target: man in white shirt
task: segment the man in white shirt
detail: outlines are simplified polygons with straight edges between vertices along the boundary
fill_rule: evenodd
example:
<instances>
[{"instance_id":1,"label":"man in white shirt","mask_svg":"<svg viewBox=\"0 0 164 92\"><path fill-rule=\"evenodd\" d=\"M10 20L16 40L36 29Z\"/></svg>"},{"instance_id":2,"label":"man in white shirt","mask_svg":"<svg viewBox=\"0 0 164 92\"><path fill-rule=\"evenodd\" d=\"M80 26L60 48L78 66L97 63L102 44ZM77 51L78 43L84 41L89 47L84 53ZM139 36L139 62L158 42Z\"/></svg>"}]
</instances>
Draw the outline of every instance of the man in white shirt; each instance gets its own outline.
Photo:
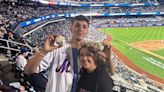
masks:
<instances>
[{"instance_id":1,"label":"man in white shirt","mask_svg":"<svg viewBox=\"0 0 164 92\"><path fill-rule=\"evenodd\" d=\"M25 58L28 54L28 49L26 48L21 48L20 52L16 59L16 64L18 68L22 71L24 71L24 68L27 63L27 59Z\"/></svg>"}]
</instances>

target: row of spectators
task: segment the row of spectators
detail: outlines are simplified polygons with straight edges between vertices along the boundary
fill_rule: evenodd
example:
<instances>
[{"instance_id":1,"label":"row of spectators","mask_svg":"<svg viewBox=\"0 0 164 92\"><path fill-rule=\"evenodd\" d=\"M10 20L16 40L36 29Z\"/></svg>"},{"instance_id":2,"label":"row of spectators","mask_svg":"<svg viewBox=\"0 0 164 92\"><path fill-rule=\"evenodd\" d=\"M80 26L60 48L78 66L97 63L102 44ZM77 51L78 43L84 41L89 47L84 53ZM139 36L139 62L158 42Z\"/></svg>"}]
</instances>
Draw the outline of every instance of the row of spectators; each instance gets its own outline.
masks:
<instances>
[{"instance_id":1,"label":"row of spectators","mask_svg":"<svg viewBox=\"0 0 164 92\"><path fill-rule=\"evenodd\" d=\"M139 74L135 72L123 63L122 62L120 58L113 52L112 55L112 60L116 67L116 71L115 69L116 74L113 77L113 78L118 86L119 85L120 85L124 87L128 90L128 89L132 89L138 92L152 91L159 92L161 91L162 92L162 91L164 88L163 89L162 84L160 85L158 85L145 77L147 76L143 74L144 75Z\"/></svg>"},{"instance_id":2,"label":"row of spectators","mask_svg":"<svg viewBox=\"0 0 164 92\"><path fill-rule=\"evenodd\" d=\"M162 16L157 16L159 17L153 16L146 17L148 16L144 17L145 16L140 17L132 16L127 17L121 16L123 17L92 17L93 21L92 20L92 24L96 26L101 25L109 24L113 25L118 24L160 24L164 23L164 17Z\"/></svg>"},{"instance_id":3,"label":"row of spectators","mask_svg":"<svg viewBox=\"0 0 164 92\"><path fill-rule=\"evenodd\" d=\"M143 12L164 12L163 7L162 9L163 5L158 5L160 6L141 6L127 7L83 7L81 8L79 7L80 12L79 10L78 13L99 13L97 14L106 13L128 13L132 12L130 13Z\"/></svg>"},{"instance_id":4,"label":"row of spectators","mask_svg":"<svg viewBox=\"0 0 164 92\"><path fill-rule=\"evenodd\" d=\"M127 7L91 7L91 12L96 13L129 13L132 12L130 13L143 12L157 12L161 11L159 12L164 12L163 7L162 9L163 5L159 5L161 6L141 6Z\"/></svg>"},{"instance_id":5,"label":"row of spectators","mask_svg":"<svg viewBox=\"0 0 164 92\"><path fill-rule=\"evenodd\" d=\"M55 6L48 7L42 6L38 7L34 6L22 6L22 4L13 5L9 5L5 3L1 2L3 3L0 3L0 26L4 26L2 27L8 30L13 30L20 22L31 19L36 18L38 17L47 15L57 13L66 13L77 12L81 14L86 13L113 13L136 12L148 12L163 11L163 6L145 6L127 7L90 7L73 7Z\"/></svg>"},{"instance_id":6,"label":"row of spectators","mask_svg":"<svg viewBox=\"0 0 164 92\"><path fill-rule=\"evenodd\" d=\"M50 1L61 2L65 2L69 3L67 2L72 3L92 3L96 4L109 3L115 4L116 3L128 3L132 4L145 3L159 3L155 0L48 0ZM11 2L16 3L21 2L21 0L8 0ZM8 1L6 0L1 0L0 2L3 1Z\"/></svg>"},{"instance_id":7,"label":"row of spectators","mask_svg":"<svg viewBox=\"0 0 164 92\"><path fill-rule=\"evenodd\" d=\"M113 3L111 4L120 3L128 3L132 4L145 3L157 3L157 1L155 0L54 0L57 1L68 2L81 3L96 3L94 4L101 3Z\"/></svg>"}]
</instances>

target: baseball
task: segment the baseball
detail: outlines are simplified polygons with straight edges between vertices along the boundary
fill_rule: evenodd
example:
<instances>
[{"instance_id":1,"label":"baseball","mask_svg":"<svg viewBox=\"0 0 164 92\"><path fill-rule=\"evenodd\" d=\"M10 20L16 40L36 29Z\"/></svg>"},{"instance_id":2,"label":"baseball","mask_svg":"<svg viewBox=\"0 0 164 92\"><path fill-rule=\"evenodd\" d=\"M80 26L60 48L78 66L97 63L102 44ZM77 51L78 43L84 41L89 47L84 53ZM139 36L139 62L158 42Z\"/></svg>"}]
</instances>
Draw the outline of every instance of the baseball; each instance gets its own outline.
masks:
<instances>
[{"instance_id":1,"label":"baseball","mask_svg":"<svg viewBox=\"0 0 164 92\"><path fill-rule=\"evenodd\" d=\"M65 38L62 36L60 35L55 38L54 46L63 46L63 45L65 42Z\"/></svg>"}]
</instances>

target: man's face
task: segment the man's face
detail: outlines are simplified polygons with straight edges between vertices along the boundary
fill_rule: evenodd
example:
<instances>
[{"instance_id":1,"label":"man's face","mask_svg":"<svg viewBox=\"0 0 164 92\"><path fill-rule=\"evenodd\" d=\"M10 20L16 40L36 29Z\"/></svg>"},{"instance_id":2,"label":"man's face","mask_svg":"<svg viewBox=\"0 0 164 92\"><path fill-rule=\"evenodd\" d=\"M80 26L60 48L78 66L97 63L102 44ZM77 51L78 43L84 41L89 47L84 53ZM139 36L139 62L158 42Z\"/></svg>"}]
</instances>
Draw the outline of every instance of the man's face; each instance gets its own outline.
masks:
<instances>
[{"instance_id":1,"label":"man's face","mask_svg":"<svg viewBox=\"0 0 164 92\"><path fill-rule=\"evenodd\" d=\"M75 40L79 41L83 40L86 36L87 35L89 26L87 22L85 21L81 21L75 20L71 27L71 31L73 36L72 39L77 39Z\"/></svg>"},{"instance_id":2,"label":"man's face","mask_svg":"<svg viewBox=\"0 0 164 92\"><path fill-rule=\"evenodd\" d=\"M28 56L28 52L24 52L26 53L23 53L25 57Z\"/></svg>"}]
</instances>

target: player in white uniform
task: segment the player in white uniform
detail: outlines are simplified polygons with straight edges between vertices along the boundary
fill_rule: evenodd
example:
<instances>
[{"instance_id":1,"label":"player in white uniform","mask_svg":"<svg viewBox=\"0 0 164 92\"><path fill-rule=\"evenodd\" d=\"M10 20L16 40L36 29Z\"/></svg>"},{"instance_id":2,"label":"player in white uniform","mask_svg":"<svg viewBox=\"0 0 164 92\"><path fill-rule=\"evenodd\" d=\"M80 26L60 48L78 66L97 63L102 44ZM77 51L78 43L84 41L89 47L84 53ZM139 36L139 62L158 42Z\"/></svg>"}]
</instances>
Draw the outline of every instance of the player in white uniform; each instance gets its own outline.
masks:
<instances>
[{"instance_id":1,"label":"player in white uniform","mask_svg":"<svg viewBox=\"0 0 164 92\"><path fill-rule=\"evenodd\" d=\"M77 59L77 49L80 45L80 42L84 40L84 39L88 33L89 25L89 21L87 17L80 15L75 17L74 16L71 27L72 38L70 42L66 42L63 46L54 46L52 43L54 42L55 36L53 35L48 37L45 42L44 45L44 47L37 53L36 53L34 57L30 59L25 67L25 72L26 74L37 73L46 69L49 68L48 82L46 88L46 92L71 92L75 92L75 90L73 91L72 85L74 84L73 78L77 79L75 75L77 75L77 72L80 68L80 66ZM76 61L75 59L76 57Z\"/></svg>"}]
</instances>

